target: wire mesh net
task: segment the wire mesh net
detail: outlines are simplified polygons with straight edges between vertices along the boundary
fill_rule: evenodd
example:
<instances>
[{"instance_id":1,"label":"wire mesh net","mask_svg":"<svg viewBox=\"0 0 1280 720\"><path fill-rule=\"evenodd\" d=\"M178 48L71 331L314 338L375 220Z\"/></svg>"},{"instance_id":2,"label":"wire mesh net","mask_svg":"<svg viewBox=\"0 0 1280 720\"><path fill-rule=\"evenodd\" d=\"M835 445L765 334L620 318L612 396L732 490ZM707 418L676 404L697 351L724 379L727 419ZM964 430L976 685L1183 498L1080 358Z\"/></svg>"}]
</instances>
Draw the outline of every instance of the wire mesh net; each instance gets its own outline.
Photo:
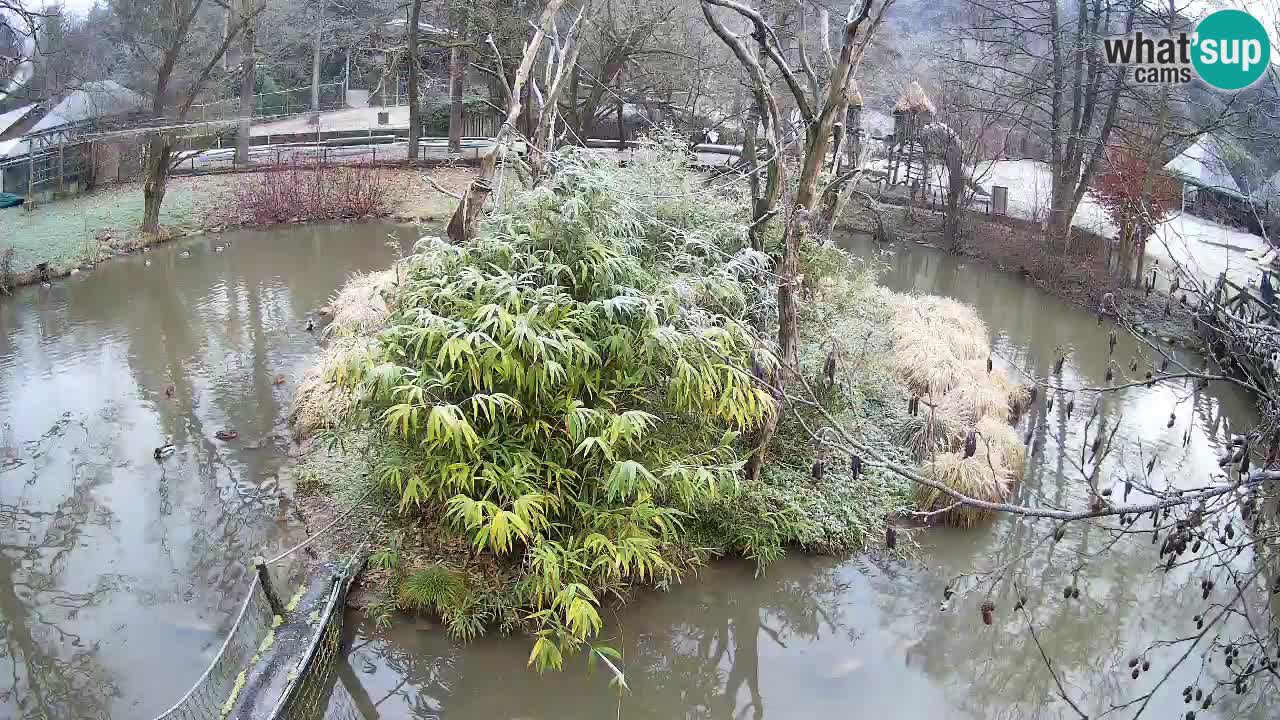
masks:
<instances>
[{"instance_id":1,"label":"wire mesh net","mask_svg":"<svg viewBox=\"0 0 1280 720\"><path fill-rule=\"evenodd\" d=\"M271 629L273 617L270 605L255 575L250 584L249 592L226 640L219 653L203 675L186 695L171 708L155 720L221 720L226 717L245 678L251 659Z\"/></svg>"},{"instance_id":2,"label":"wire mesh net","mask_svg":"<svg viewBox=\"0 0 1280 720\"><path fill-rule=\"evenodd\" d=\"M340 692L339 669L344 660L343 635L343 623L347 592L355 573L353 568L349 567L338 575L329 598L320 616L314 643L295 670L296 680L286 691L276 718L295 720L321 720L327 717L342 717L361 718L347 692ZM330 710L336 696L339 700L338 707Z\"/></svg>"}]
</instances>

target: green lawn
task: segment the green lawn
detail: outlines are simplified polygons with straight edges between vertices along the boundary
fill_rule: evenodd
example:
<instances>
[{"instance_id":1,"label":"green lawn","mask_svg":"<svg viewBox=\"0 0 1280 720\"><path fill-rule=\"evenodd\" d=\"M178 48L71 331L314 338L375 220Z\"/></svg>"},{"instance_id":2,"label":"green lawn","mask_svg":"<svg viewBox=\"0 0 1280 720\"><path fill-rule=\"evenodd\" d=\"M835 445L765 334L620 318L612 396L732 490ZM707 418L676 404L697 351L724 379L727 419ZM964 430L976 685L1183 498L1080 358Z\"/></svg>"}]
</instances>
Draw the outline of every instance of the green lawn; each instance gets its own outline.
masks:
<instances>
[{"instance_id":1,"label":"green lawn","mask_svg":"<svg viewBox=\"0 0 1280 720\"><path fill-rule=\"evenodd\" d=\"M88 194L41 205L29 212L22 208L0 209L0 248L11 247L15 250L12 270L18 274L32 269L42 261L56 265L73 266L96 259L115 248L131 246L138 238L143 208L143 197L140 183L104 188ZM198 217L199 195L191 183L171 181L162 209L162 225L182 227L189 226ZM111 240L100 245L98 238L109 233Z\"/></svg>"}]
</instances>

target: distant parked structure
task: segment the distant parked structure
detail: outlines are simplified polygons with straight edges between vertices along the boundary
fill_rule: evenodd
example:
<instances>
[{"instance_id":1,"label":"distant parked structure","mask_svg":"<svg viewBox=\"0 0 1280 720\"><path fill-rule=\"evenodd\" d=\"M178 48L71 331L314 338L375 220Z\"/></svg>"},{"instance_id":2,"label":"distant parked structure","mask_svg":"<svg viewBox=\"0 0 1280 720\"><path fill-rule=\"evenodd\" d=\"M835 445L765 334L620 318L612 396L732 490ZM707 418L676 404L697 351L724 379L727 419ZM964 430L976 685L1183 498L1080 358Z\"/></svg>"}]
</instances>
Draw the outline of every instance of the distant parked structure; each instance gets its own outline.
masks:
<instances>
[{"instance_id":1,"label":"distant parked structure","mask_svg":"<svg viewBox=\"0 0 1280 720\"><path fill-rule=\"evenodd\" d=\"M84 137L110 126L138 119L145 111L145 97L111 80L86 83L77 89L68 91L46 102L30 104L0 115L0 191L47 198L53 194L78 192L92 183L94 162Z\"/></svg>"},{"instance_id":2,"label":"distant parked structure","mask_svg":"<svg viewBox=\"0 0 1280 720\"><path fill-rule=\"evenodd\" d=\"M1182 205L1184 210L1197 216L1221 221L1240 227L1252 228L1257 225L1248 198L1241 190L1233 175L1232 168L1240 162L1232 157L1241 154L1233 146L1210 133L1204 133L1165 166L1165 171L1182 183Z\"/></svg>"}]
</instances>

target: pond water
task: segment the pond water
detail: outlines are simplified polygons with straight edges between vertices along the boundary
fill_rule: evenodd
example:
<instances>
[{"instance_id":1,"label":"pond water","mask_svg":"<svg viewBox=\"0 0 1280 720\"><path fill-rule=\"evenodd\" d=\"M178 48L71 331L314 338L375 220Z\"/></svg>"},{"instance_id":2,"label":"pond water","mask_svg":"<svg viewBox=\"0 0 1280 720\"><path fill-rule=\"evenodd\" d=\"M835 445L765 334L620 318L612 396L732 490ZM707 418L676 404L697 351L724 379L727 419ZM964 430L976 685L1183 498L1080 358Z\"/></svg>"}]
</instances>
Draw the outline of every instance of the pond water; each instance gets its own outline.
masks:
<instances>
[{"instance_id":1,"label":"pond water","mask_svg":"<svg viewBox=\"0 0 1280 720\"><path fill-rule=\"evenodd\" d=\"M384 243L393 226L291 227L205 238L112 262L44 289L27 288L0 303L0 457L15 457L0 474L0 717L147 719L181 695L216 650L240 596L246 558L285 546L304 532L291 510L286 410L298 376L317 346L304 322L354 270L386 267L393 253ZM1126 660L1152 640L1183 635L1200 607L1197 568L1154 573L1155 555L1146 541L1119 540L1104 561L1079 570L1080 600L1063 601L1060 590L1086 554L1112 541L1108 533L1086 525L1073 530L1051 551L1036 548L1049 531L1048 525L1005 518L979 530L917 530L915 559L810 557L794 552L758 578L748 563L718 562L665 593L645 592L610 616L606 633L620 650L631 691L621 694L579 657L564 672L540 676L526 669L527 639L492 637L459 646L430 622L407 617L381 632L356 613L349 614L349 652L332 679L331 718L569 718L1072 717L1021 617L1011 612L1014 581L1029 598L1038 638L1072 698L1091 715L1149 690L1173 661L1170 648L1150 652L1152 672L1131 681ZM921 248L898 246L883 281L893 288L954 296L976 306L991 329L998 361L1047 372L1059 348L1069 353L1064 384L1104 384L1108 328L1015 277ZM1252 401L1229 387L1194 393L1185 387L1132 388L1108 397L1101 410L1109 425L1119 421L1127 458L1157 454L1156 482L1187 483L1216 470L1215 455L1229 431L1253 421ZM1059 396L1051 413L1037 406L1037 453L1015 500L1082 505L1074 463L1091 400L1080 394L1070 421ZM1030 552L998 585L996 623L986 628L977 617L981 591L958 596L945 611L938 608L947 579L960 572L1000 568ZM1164 719L1186 712L1179 692L1201 668L1189 662L1153 698L1147 712ZM1227 697L1221 714L1274 718L1275 707L1237 707ZM1114 355L1121 375L1139 348L1123 337ZM178 450L159 464L151 452L169 436ZM212 436L224 427L238 430L240 438L225 444ZM1104 479L1140 461L1115 459ZM849 249L869 256L869 244L849 238Z\"/></svg>"},{"instance_id":2,"label":"pond water","mask_svg":"<svg viewBox=\"0 0 1280 720\"><path fill-rule=\"evenodd\" d=\"M200 674L219 645L243 595L247 558L281 548L302 531L291 511L287 411L298 378L317 347L317 337L304 329L308 318L353 271L384 268L392 262L389 233L408 243L413 234L390 225L332 225L202 237L110 261L44 288L28 286L0 304L0 718L149 718L173 704ZM153 460L153 450L170 438L177 451L161 463ZM213 434L227 428L240 433L234 441L220 442Z\"/></svg>"},{"instance_id":3,"label":"pond water","mask_svg":"<svg viewBox=\"0 0 1280 720\"><path fill-rule=\"evenodd\" d=\"M1070 697L1091 716L1150 692L1184 646L1147 652L1152 670L1134 681L1127 661L1154 640L1185 636L1203 607L1199 587L1202 565L1156 572L1157 557L1146 536L1118 541L1102 560L1079 567L1086 556L1112 542L1114 536L1097 527L1082 524L1049 551L1050 524L1003 518L982 529L915 531L916 560L883 559L867 554L835 559L792 553L757 579L752 565L731 561L716 563L667 592L644 592L610 618L606 634L622 652L629 693L609 686L609 675L577 658L564 671L540 676L525 667L530 643L522 638L489 637L462 647L429 622L405 617L383 632L354 612L349 615L350 652L337 674L329 718L442 718L470 720L501 718L705 718L710 719L852 717L937 718L1078 717L1062 699L1022 615L1010 612L1019 591L1027 595L1038 642L1057 670ZM918 247L895 246L882 282L896 290L949 295L976 306L992 332L997 363L1048 372L1059 351L1068 353L1062 384L1102 386L1108 360L1114 359L1118 377L1128 374L1130 357L1158 357L1124 336L1110 356L1106 327L1087 312L1065 305L1021 278ZM1186 386L1135 387L1109 396L1099 408L1109 427L1118 422L1117 451L1105 465L1104 485L1119 482L1120 473L1157 456L1154 485L1187 485L1217 470L1216 454L1232 428L1244 428L1255 418L1251 398L1229 386L1196 393ZM1037 407L1036 453L1013 500L1076 507L1087 505L1076 465L1092 398L1077 393L1073 417L1066 418L1064 393L1056 395L1053 412ZM983 591L960 595L941 611L943 588L958 573L1010 566L997 586L995 623L987 628L978 617ZM1182 717L1187 709L1180 692L1201 673L1197 654L1154 695L1144 713L1161 718ZM1275 704L1241 705L1227 691L1205 716L1276 717ZM846 248L864 257L875 253L868 240L845 238ZM1062 590L1078 568L1079 599L1063 600ZM1136 705L1116 715L1131 718Z\"/></svg>"}]
</instances>

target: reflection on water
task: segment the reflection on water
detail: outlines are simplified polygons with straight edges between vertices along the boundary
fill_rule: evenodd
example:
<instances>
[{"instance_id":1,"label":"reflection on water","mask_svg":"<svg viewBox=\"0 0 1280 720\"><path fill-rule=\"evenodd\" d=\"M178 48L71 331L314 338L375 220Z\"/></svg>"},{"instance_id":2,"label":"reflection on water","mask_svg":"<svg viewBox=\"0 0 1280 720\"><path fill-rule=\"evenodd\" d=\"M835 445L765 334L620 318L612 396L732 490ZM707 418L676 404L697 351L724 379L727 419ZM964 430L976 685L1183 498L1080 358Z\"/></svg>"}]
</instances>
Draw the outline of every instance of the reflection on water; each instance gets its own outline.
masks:
<instances>
[{"instance_id":1,"label":"reflection on water","mask_svg":"<svg viewBox=\"0 0 1280 720\"><path fill-rule=\"evenodd\" d=\"M46 288L26 288L0 304L0 717L147 718L174 702L204 669L244 592L246 559L284 544L301 529L291 512L286 412L296 379L316 347L316 336L305 331L306 317L320 307L351 271L382 268L393 260L385 241L396 226L341 225L212 236L112 261ZM178 449L160 464L151 454L169 439ZM213 434L226 427L238 431L239 439L221 443Z\"/></svg>"},{"instance_id":2,"label":"reflection on water","mask_svg":"<svg viewBox=\"0 0 1280 720\"><path fill-rule=\"evenodd\" d=\"M406 617L384 633L354 614L350 655L339 671L329 718L705 718L709 719L849 717L948 718L1077 717L1063 700L1027 627L1028 618L1070 697L1092 716L1152 691L1184 647L1151 649L1151 672L1132 680L1126 661L1156 640L1185 636L1204 606L1199 590L1202 565L1155 572L1157 558L1144 534L1120 540L1097 525L1079 524L1057 545L1046 542L1052 528L1047 523L1003 517L988 527L966 531L939 529L916 533L919 561L789 556L756 579L749 565L719 562L668 593L643 593L609 623L632 689L620 697L601 671L585 672L585 659L561 673L540 676L525 668L529 641L493 637L460 647L430 623ZM1119 380L1159 363L1159 356L1127 337L1109 354L1106 327L1084 311L1062 304L1020 278L929 251L897 246L883 283L896 289L954 296L977 307L993 334L995 352L1011 375L1019 367L1048 375L1059 352L1067 353L1061 384L1102 386L1110 360ZM1253 402L1233 387L1160 386L1130 388L1103 398L1097 410L1109 428L1119 423L1115 450L1097 474L1102 487L1117 485L1154 455L1153 487L1186 486L1218 471L1214 456L1231 430L1253 422ZM1081 479L1082 425L1097 398L1078 393L1072 418L1066 417L1067 394L1057 392L1052 412L1041 402L1033 415L1037 449L1014 501L1081 508L1087 503ZM1145 715L1180 718L1188 709L1179 693L1184 686L1220 676L1221 667L1201 669L1197 654L1154 693ZM1240 707L1228 691L1205 717L1276 717L1275 698ZM951 577L985 571L979 590L959 595L941 611L942 591ZM986 627L977 609L990 585L995 585L996 623ZM1027 615L1011 612L1020 592L1029 599ZM1080 599L1064 600L1061 590L1070 583L1080 588ZM871 246L848 238L851 251L869 257Z\"/></svg>"}]
</instances>

